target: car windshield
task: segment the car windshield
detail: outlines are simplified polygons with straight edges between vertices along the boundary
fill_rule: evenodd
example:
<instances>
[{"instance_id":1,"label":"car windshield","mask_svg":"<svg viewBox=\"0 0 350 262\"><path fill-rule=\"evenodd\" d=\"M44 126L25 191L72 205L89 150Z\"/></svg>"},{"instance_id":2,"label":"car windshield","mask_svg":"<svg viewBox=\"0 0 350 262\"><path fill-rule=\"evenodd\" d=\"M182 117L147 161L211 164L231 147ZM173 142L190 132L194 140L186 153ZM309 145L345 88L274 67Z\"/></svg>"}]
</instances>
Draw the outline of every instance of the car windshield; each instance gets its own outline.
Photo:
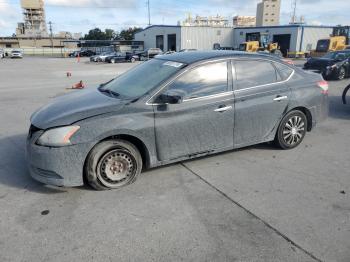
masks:
<instances>
[{"instance_id":1,"label":"car windshield","mask_svg":"<svg viewBox=\"0 0 350 262\"><path fill-rule=\"evenodd\" d=\"M129 99L133 99L138 98L143 95L150 91L165 81L170 77L183 68L186 64L181 63L157 59L152 59L137 66L104 85L99 90L103 92L108 91L112 94L120 96Z\"/></svg>"},{"instance_id":2,"label":"car windshield","mask_svg":"<svg viewBox=\"0 0 350 262\"><path fill-rule=\"evenodd\" d=\"M322 57L324 58L329 59L345 59L349 57L350 57L350 52L331 52L326 54Z\"/></svg>"}]
</instances>

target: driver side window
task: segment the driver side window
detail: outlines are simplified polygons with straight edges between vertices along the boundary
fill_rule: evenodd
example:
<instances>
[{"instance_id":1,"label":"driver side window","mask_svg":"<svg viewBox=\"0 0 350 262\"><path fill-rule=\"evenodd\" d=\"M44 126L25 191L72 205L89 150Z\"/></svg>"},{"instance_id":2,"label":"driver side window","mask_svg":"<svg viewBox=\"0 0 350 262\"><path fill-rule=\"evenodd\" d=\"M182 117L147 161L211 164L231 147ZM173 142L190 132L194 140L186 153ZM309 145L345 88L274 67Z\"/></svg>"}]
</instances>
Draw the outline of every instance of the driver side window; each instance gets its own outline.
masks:
<instances>
[{"instance_id":1,"label":"driver side window","mask_svg":"<svg viewBox=\"0 0 350 262\"><path fill-rule=\"evenodd\" d=\"M224 62L212 63L200 66L197 67L185 73L178 78L172 83L168 87L166 93L169 94L174 94L181 95L185 99L189 99L207 96L222 93L228 91L228 78L227 61Z\"/></svg>"}]
</instances>

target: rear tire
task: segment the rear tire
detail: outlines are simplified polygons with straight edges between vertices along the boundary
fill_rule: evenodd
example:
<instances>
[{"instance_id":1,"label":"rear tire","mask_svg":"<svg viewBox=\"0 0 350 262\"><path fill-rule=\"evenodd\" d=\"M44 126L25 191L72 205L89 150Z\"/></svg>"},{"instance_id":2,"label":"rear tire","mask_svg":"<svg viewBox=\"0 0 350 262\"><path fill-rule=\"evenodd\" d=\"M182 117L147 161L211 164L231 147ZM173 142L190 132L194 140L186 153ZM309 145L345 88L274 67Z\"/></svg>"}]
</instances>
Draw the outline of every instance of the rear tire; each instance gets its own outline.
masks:
<instances>
[{"instance_id":1,"label":"rear tire","mask_svg":"<svg viewBox=\"0 0 350 262\"><path fill-rule=\"evenodd\" d=\"M96 145L91 151L86 159L85 170L85 177L90 185L97 190L101 190L116 189L133 183L141 172L142 168L142 158L140 153L134 145L124 140L107 140Z\"/></svg>"},{"instance_id":2,"label":"rear tire","mask_svg":"<svg viewBox=\"0 0 350 262\"><path fill-rule=\"evenodd\" d=\"M298 110L294 110L290 112L285 116L284 116L280 123L275 139L275 144L283 149L292 149L298 146L303 140L306 134L307 128L307 119L304 113Z\"/></svg>"}]
</instances>

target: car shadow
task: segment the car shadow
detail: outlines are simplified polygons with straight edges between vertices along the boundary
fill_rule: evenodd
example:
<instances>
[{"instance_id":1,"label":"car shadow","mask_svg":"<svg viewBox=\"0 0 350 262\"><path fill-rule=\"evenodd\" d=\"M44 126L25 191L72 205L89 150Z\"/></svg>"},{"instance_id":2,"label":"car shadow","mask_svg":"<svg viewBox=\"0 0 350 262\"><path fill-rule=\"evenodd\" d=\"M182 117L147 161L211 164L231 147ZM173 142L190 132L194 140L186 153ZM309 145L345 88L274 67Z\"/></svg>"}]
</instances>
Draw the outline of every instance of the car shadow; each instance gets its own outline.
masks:
<instances>
[{"instance_id":1,"label":"car shadow","mask_svg":"<svg viewBox=\"0 0 350 262\"><path fill-rule=\"evenodd\" d=\"M342 96L341 94L338 96L329 96L329 117L332 118L337 119L350 120L350 95L348 95L347 99L349 104L343 104L342 100Z\"/></svg>"},{"instance_id":2,"label":"car shadow","mask_svg":"<svg viewBox=\"0 0 350 262\"><path fill-rule=\"evenodd\" d=\"M31 178L28 170L26 161L25 156L25 151L26 135L22 134L8 137L0 138L0 183L6 186L20 189L33 192L44 194L54 194L67 192L64 188L60 188L56 187L46 186L38 182Z\"/></svg>"},{"instance_id":3,"label":"car shadow","mask_svg":"<svg viewBox=\"0 0 350 262\"><path fill-rule=\"evenodd\" d=\"M29 173L25 157L25 152L26 134L21 134L8 137L0 138L0 184L10 187L43 194L55 194L67 192L68 188L63 188L45 185L32 179ZM182 162L189 162L191 161L215 156L243 150L255 149L268 150L276 150L276 147L267 143L265 143L240 149L232 150L208 156L204 156L194 159L187 160ZM175 165L180 163L175 163L143 171L146 175L153 171L151 170L160 169L169 166ZM95 190L86 184L84 186L76 187L75 189L87 191Z\"/></svg>"}]
</instances>

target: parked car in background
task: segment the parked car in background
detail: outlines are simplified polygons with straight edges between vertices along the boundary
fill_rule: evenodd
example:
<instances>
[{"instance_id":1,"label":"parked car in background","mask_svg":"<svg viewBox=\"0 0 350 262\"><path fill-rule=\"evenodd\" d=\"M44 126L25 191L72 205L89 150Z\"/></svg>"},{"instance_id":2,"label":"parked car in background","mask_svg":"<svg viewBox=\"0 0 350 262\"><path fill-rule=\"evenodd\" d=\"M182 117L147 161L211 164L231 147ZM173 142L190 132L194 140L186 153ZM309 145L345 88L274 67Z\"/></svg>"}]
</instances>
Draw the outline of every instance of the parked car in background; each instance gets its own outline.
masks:
<instances>
[{"instance_id":1,"label":"parked car in background","mask_svg":"<svg viewBox=\"0 0 350 262\"><path fill-rule=\"evenodd\" d=\"M134 182L143 169L154 167L261 143L273 141L283 149L291 149L297 147L303 140L307 132L326 117L328 112L328 85L319 74L308 72L285 63L280 59L266 55L227 51L211 51L207 52L188 52L162 56L143 63L95 89L91 88L57 98L33 114L27 140L27 159L30 173L35 179L44 183L59 186L81 186L85 180L94 188L100 190L122 187Z\"/></svg>"},{"instance_id":2,"label":"parked car in background","mask_svg":"<svg viewBox=\"0 0 350 262\"><path fill-rule=\"evenodd\" d=\"M99 54L97 54L95 55L90 57L90 61L93 62L97 62L99 57L102 56L106 55L111 52L103 52Z\"/></svg>"},{"instance_id":3,"label":"parked car in background","mask_svg":"<svg viewBox=\"0 0 350 262\"><path fill-rule=\"evenodd\" d=\"M197 49L183 49L178 52L188 52L197 51Z\"/></svg>"},{"instance_id":4,"label":"parked car in background","mask_svg":"<svg viewBox=\"0 0 350 262\"><path fill-rule=\"evenodd\" d=\"M164 52L162 54L156 55L153 57L155 58L160 56L173 54L177 52L175 51L168 51Z\"/></svg>"},{"instance_id":5,"label":"parked car in background","mask_svg":"<svg viewBox=\"0 0 350 262\"><path fill-rule=\"evenodd\" d=\"M0 48L0 59L5 58L5 54L4 49Z\"/></svg>"},{"instance_id":6,"label":"parked car in background","mask_svg":"<svg viewBox=\"0 0 350 262\"><path fill-rule=\"evenodd\" d=\"M12 58L23 58L23 54L21 50L12 50L10 56Z\"/></svg>"},{"instance_id":7,"label":"parked car in background","mask_svg":"<svg viewBox=\"0 0 350 262\"><path fill-rule=\"evenodd\" d=\"M80 57L90 57L96 55L96 52L95 52L91 50L85 50L80 52Z\"/></svg>"},{"instance_id":8,"label":"parked car in background","mask_svg":"<svg viewBox=\"0 0 350 262\"><path fill-rule=\"evenodd\" d=\"M159 55L163 54L163 51L159 48L150 48L140 53L137 53L137 56L138 54L140 60L143 61L149 59L149 58L153 58L157 55Z\"/></svg>"},{"instance_id":9,"label":"parked car in background","mask_svg":"<svg viewBox=\"0 0 350 262\"><path fill-rule=\"evenodd\" d=\"M113 56L117 54L116 52L105 52L101 53L101 54L90 57L90 61L97 62L104 62L107 57Z\"/></svg>"},{"instance_id":10,"label":"parked car in background","mask_svg":"<svg viewBox=\"0 0 350 262\"><path fill-rule=\"evenodd\" d=\"M139 60L139 56L131 53L116 53L115 55L109 56L105 59L105 62L111 63L124 62L129 62L134 63L134 62Z\"/></svg>"},{"instance_id":11,"label":"parked car in background","mask_svg":"<svg viewBox=\"0 0 350 262\"><path fill-rule=\"evenodd\" d=\"M318 58L309 58L304 65L304 70L311 70L318 73L321 73L325 79L332 79L341 80L347 77L350 77L350 50L343 50L341 51L336 51L328 53L322 57Z\"/></svg>"},{"instance_id":12,"label":"parked car in background","mask_svg":"<svg viewBox=\"0 0 350 262\"><path fill-rule=\"evenodd\" d=\"M76 51L69 53L69 55L67 56L72 57L77 57L80 51Z\"/></svg>"},{"instance_id":13,"label":"parked car in background","mask_svg":"<svg viewBox=\"0 0 350 262\"><path fill-rule=\"evenodd\" d=\"M78 57L78 55L81 57L90 57L94 55L96 55L96 53L94 51L90 50L85 50L83 51L75 51L69 54L70 57Z\"/></svg>"}]
</instances>

